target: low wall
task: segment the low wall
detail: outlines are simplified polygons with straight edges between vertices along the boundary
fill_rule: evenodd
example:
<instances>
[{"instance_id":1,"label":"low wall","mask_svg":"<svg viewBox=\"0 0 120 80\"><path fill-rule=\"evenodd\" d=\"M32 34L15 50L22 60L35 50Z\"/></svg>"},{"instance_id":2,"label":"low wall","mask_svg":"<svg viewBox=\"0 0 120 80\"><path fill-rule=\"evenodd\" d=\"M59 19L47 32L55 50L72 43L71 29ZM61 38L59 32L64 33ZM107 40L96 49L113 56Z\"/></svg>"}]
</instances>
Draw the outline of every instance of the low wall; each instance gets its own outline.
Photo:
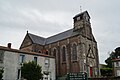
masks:
<instances>
[{"instance_id":1,"label":"low wall","mask_svg":"<svg viewBox=\"0 0 120 80\"><path fill-rule=\"evenodd\" d=\"M87 80L120 80L120 77L102 77L100 78L90 78Z\"/></svg>"}]
</instances>

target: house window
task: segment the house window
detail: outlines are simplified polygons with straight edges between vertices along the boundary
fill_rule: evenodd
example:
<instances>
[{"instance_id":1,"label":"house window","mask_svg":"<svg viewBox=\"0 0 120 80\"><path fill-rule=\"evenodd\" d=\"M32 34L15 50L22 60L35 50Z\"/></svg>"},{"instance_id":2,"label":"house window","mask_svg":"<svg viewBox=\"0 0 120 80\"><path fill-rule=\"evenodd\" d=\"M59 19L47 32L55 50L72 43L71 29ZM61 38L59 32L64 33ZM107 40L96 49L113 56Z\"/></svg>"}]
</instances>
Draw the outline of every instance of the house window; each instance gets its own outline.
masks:
<instances>
[{"instance_id":1,"label":"house window","mask_svg":"<svg viewBox=\"0 0 120 80\"><path fill-rule=\"evenodd\" d=\"M116 67L119 67L119 62L116 62Z\"/></svg>"},{"instance_id":2,"label":"house window","mask_svg":"<svg viewBox=\"0 0 120 80\"><path fill-rule=\"evenodd\" d=\"M3 63L4 57L4 52L0 50L0 63Z\"/></svg>"},{"instance_id":3,"label":"house window","mask_svg":"<svg viewBox=\"0 0 120 80\"><path fill-rule=\"evenodd\" d=\"M37 63L37 57L34 57L34 62Z\"/></svg>"},{"instance_id":4,"label":"house window","mask_svg":"<svg viewBox=\"0 0 120 80\"><path fill-rule=\"evenodd\" d=\"M23 63L25 62L25 55L20 55L20 61L18 62Z\"/></svg>"},{"instance_id":5,"label":"house window","mask_svg":"<svg viewBox=\"0 0 120 80\"><path fill-rule=\"evenodd\" d=\"M45 59L45 67L49 67L49 59Z\"/></svg>"},{"instance_id":6,"label":"house window","mask_svg":"<svg viewBox=\"0 0 120 80\"><path fill-rule=\"evenodd\" d=\"M62 51L62 60L63 62L66 61L66 50L65 46L63 46Z\"/></svg>"},{"instance_id":7,"label":"house window","mask_svg":"<svg viewBox=\"0 0 120 80\"><path fill-rule=\"evenodd\" d=\"M73 44L72 49L72 60L77 60L77 48L76 44Z\"/></svg>"},{"instance_id":8,"label":"house window","mask_svg":"<svg viewBox=\"0 0 120 80\"><path fill-rule=\"evenodd\" d=\"M39 52L40 53L41 53L40 49Z\"/></svg>"}]
</instances>

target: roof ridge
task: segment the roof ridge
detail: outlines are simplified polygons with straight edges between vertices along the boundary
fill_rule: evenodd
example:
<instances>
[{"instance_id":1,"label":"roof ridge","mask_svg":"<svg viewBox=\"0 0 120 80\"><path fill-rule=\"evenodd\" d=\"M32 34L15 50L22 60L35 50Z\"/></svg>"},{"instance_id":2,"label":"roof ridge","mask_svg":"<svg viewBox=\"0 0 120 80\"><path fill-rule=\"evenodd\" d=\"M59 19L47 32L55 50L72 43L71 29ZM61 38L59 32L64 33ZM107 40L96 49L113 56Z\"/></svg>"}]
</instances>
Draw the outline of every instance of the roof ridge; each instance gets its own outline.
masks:
<instances>
[{"instance_id":1,"label":"roof ridge","mask_svg":"<svg viewBox=\"0 0 120 80\"><path fill-rule=\"evenodd\" d=\"M0 46L0 50L2 50L7 51L20 53L32 55L37 55L42 57L42 56L44 57L55 58L52 56L40 53L34 52L30 52L17 49L9 48L4 46Z\"/></svg>"},{"instance_id":2,"label":"roof ridge","mask_svg":"<svg viewBox=\"0 0 120 80\"><path fill-rule=\"evenodd\" d=\"M68 29L70 30L66 30L56 34L52 36L46 38L46 39L59 35L69 31L73 29Z\"/></svg>"},{"instance_id":3,"label":"roof ridge","mask_svg":"<svg viewBox=\"0 0 120 80\"><path fill-rule=\"evenodd\" d=\"M38 37L45 39L47 38L43 37L30 33L28 33L28 34Z\"/></svg>"},{"instance_id":4,"label":"roof ridge","mask_svg":"<svg viewBox=\"0 0 120 80\"><path fill-rule=\"evenodd\" d=\"M30 36L31 40L33 41L33 43L40 44L40 45L46 45L46 44L49 44L69 37L75 35L75 33L73 32L73 28L72 29L68 29L68 30L63 31L59 33L49 37L46 38L42 37L30 33L28 33L28 36ZM74 33L74 34L73 34Z\"/></svg>"},{"instance_id":5,"label":"roof ridge","mask_svg":"<svg viewBox=\"0 0 120 80\"><path fill-rule=\"evenodd\" d=\"M29 33L27 33L28 35L31 39L33 43L40 44L41 45L45 45L46 38L33 34Z\"/></svg>"}]
</instances>

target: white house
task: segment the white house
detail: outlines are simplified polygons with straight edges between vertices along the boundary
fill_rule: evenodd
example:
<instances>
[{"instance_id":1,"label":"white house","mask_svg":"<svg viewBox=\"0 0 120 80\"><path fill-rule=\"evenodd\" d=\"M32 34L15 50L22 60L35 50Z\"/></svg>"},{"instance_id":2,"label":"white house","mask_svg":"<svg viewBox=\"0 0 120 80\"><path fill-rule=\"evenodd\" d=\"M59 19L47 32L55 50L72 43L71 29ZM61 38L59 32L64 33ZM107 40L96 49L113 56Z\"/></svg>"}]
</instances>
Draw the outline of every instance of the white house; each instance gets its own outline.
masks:
<instances>
[{"instance_id":1,"label":"white house","mask_svg":"<svg viewBox=\"0 0 120 80\"><path fill-rule=\"evenodd\" d=\"M117 58L112 60L113 68L113 75L116 77L120 77L120 58Z\"/></svg>"},{"instance_id":2,"label":"white house","mask_svg":"<svg viewBox=\"0 0 120 80\"><path fill-rule=\"evenodd\" d=\"M0 46L0 68L3 68L4 69L3 78L5 80L20 80L21 76L21 63L27 62L29 61L33 61L33 60L37 62L37 64L39 64L42 68L42 72L44 75L43 80L55 80L55 75L56 77L55 71L56 73L55 68L55 61L54 57L49 56L41 53L30 52L26 52L14 49L11 49L11 47L6 47Z\"/></svg>"}]
</instances>

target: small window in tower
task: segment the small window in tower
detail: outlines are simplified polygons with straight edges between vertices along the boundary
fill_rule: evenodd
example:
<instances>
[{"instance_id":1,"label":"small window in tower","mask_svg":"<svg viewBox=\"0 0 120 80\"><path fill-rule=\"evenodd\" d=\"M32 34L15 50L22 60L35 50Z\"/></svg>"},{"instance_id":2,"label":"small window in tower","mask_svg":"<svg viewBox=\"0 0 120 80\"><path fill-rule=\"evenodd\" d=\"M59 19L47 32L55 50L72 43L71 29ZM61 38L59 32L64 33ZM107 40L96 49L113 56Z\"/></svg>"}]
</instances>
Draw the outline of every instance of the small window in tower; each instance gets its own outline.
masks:
<instances>
[{"instance_id":1,"label":"small window in tower","mask_svg":"<svg viewBox=\"0 0 120 80\"><path fill-rule=\"evenodd\" d=\"M78 21L76 20L78 19L74 18L74 22Z\"/></svg>"},{"instance_id":2,"label":"small window in tower","mask_svg":"<svg viewBox=\"0 0 120 80\"><path fill-rule=\"evenodd\" d=\"M89 19L86 15L86 21L89 21Z\"/></svg>"},{"instance_id":3,"label":"small window in tower","mask_svg":"<svg viewBox=\"0 0 120 80\"><path fill-rule=\"evenodd\" d=\"M77 21L80 20L80 17L77 17Z\"/></svg>"},{"instance_id":4,"label":"small window in tower","mask_svg":"<svg viewBox=\"0 0 120 80\"><path fill-rule=\"evenodd\" d=\"M81 21L83 19L83 15L81 15L80 17Z\"/></svg>"}]
</instances>

